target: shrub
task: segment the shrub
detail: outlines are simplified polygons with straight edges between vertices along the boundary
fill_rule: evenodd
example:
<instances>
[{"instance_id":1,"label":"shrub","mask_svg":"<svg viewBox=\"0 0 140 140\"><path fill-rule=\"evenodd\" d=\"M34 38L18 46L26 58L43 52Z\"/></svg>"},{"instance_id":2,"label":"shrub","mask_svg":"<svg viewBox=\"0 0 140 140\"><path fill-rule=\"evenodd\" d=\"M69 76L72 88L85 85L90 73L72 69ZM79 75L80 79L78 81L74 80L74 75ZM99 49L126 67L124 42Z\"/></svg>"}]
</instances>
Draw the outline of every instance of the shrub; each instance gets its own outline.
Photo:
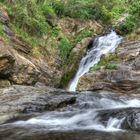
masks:
<instances>
[{"instance_id":1,"label":"shrub","mask_svg":"<svg viewBox=\"0 0 140 140\"><path fill-rule=\"evenodd\" d=\"M105 67L105 69L116 70L117 68L118 67L114 64L107 64Z\"/></svg>"},{"instance_id":2,"label":"shrub","mask_svg":"<svg viewBox=\"0 0 140 140\"><path fill-rule=\"evenodd\" d=\"M130 16L132 17L128 17L123 24L120 25L119 30L124 33L129 33L133 31L137 26L137 23L138 21L136 17Z\"/></svg>"},{"instance_id":3,"label":"shrub","mask_svg":"<svg viewBox=\"0 0 140 140\"><path fill-rule=\"evenodd\" d=\"M66 38L62 38L59 43L60 55L63 61L66 59L72 47L72 45L70 41Z\"/></svg>"}]
</instances>

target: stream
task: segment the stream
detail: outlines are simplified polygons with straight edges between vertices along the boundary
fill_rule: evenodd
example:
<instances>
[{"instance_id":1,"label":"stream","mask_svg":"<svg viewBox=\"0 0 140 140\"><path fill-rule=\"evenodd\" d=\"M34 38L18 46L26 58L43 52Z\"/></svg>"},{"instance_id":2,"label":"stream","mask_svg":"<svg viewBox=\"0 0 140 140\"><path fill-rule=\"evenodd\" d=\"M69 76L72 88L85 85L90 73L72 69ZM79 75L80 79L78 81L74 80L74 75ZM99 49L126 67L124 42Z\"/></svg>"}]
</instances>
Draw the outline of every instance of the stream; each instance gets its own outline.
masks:
<instances>
[{"instance_id":1,"label":"stream","mask_svg":"<svg viewBox=\"0 0 140 140\"><path fill-rule=\"evenodd\" d=\"M78 94L75 92L72 94L76 94L77 98L75 103L66 107L64 107L60 110L56 111L49 111L41 113L35 117L30 118L26 120L17 120L17 121L1 125L0 128L0 140L140 140L140 134L137 132L140 131L140 95L119 95L115 93L104 91L93 92L89 91L85 91ZM75 91L80 77L90 70L90 68L98 63L103 55L105 55L114 52L117 47L122 41L122 37L118 36L113 30L111 32L103 36L96 38L93 43L93 47L88 51L81 61L79 67L75 76L70 83L68 91Z\"/></svg>"},{"instance_id":2,"label":"stream","mask_svg":"<svg viewBox=\"0 0 140 140\"><path fill-rule=\"evenodd\" d=\"M113 53L117 47L122 41L122 37L118 35L117 35L115 31L111 30L110 33L107 34L103 36L95 38L95 40L93 42L92 48L88 50L86 54L82 59L80 63L79 67L76 74L75 75L75 76L70 83L68 89L70 91L76 91L76 88L78 84L78 82L81 76L82 76L89 71L89 69L98 63L103 55L106 55L110 53Z\"/></svg>"}]
</instances>

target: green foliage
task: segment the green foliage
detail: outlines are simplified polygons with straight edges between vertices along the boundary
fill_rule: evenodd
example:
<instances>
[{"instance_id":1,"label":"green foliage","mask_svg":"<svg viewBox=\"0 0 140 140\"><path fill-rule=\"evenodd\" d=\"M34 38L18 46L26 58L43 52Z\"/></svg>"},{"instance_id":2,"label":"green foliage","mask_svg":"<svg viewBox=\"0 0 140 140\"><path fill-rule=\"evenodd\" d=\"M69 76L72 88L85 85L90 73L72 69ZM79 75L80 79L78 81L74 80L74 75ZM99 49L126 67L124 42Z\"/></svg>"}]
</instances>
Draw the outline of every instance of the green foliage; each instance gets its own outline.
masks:
<instances>
[{"instance_id":1,"label":"green foliage","mask_svg":"<svg viewBox=\"0 0 140 140\"><path fill-rule=\"evenodd\" d=\"M62 88L66 88L67 85L73 77L75 73L75 71L70 71L72 72L68 72L64 74L60 82L60 83L59 87Z\"/></svg>"},{"instance_id":2,"label":"green foliage","mask_svg":"<svg viewBox=\"0 0 140 140\"><path fill-rule=\"evenodd\" d=\"M133 28L134 30L137 26L137 22L138 22L137 18L131 16L129 17L128 17L124 23L120 25L119 29L123 32L125 33L129 33L133 31Z\"/></svg>"},{"instance_id":3,"label":"green foliage","mask_svg":"<svg viewBox=\"0 0 140 140\"><path fill-rule=\"evenodd\" d=\"M63 61L64 60L67 58L67 57L69 53L72 48L72 45L70 41L66 38L62 38L59 43L60 55Z\"/></svg>"},{"instance_id":4,"label":"green foliage","mask_svg":"<svg viewBox=\"0 0 140 140\"><path fill-rule=\"evenodd\" d=\"M30 45L30 46L34 47L39 45L39 39L35 37L31 36L26 32L22 29L18 28L18 26L11 25L12 29L16 34L18 37L22 39L22 41L23 41Z\"/></svg>"},{"instance_id":5,"label":"green foliage","mask_svg":"<svg viewBox=\"0 0 140 140\"><path fill-rule=\"evenodd\" d=\"M0 36L4 36L3 26L0 22Z\"/></svg>"},{"instance_id":6,"label":"green foliage","mask_svg":"<svg viewBox=\"0 0 140 140\"><path fill-rule=\"evenodd\" d=\"M85 29L83 30L76 35L74 39L76 43L81 41L82 39L87 37L91 37L93 32L89 31L91 30Z\"/></svg>"},{"instance_id":7,"label":"green foliage","mask_svg":"<svg viewBox=\"0 0 140 140\"><path fill-rule=\"evenodd\" d=\"M125 6L124 8L125 0L69 0L65 1L61 0L52 0L50 3L50 4L54 10L57 15L61 17L68 16L73 18L84 19L91 19L100 20L104 22L110 22L115 18L120 16L122 12L123 12L127 9L126 8Z\"/></svg>"},{"instance_id":8,"label":"green foliage","mask_svg":"<svg viewBox=\"0 0 140 140\"><path fill-rule=\"evenodd\" d=\"M127 5L127 10L126 11L131 15L127 18L126 18L125 22L121 25L120 24L119 30L124 33L127 34L125 33L130 33L131 32L140 25L139 24L140 19L139 21L140 15L140 1L138 0L134 0L136 1L131 1L130 4Z\"/></svg>"},{"instance_id":9,"label":"green foliage","mask_svg":"<svg viewBox=\"0 0 140 140\"><path fill-rule=\"evenodd\" d=\"M105 67L105 69L116 70L117 70L117 66L114 64L107 64Z\"/></svg>"},{"instance_id":10,"label":"green foliage","mask_svg":"<svg viewBox=\"0 0 140 140\"><path fill-rule=\"evenodd\" d=\"M119 62L122 60L115 54L111 54L102 58L101 59L99 63L92 67L91 67L89 71L91 72L94 71L100 70L102 66L104 69L109 69L116 70L117 68L117 66L109 62L113 61L118 62Z\"/></svg>"},{"instance_id":11,"label":"green foliage","mask_svg":"<svg viewBox=\"0 0 140 140\"><path fill-rule=\"evenodd\" d=\"M95 66L94 64L94 66L90 68L89 72L97 71L100 70L100 65L99 67L97 63Z\"/></svg>"},{"instance_id":12,"label":"green foliage","mask_svg":"<svg viewBox=\"0 0 140 140\"><path fill-rule=\"evenodd\" d=\"M48 32L49 28L49 26L44 15L43 16L43 12L40 7L40 6L35 3L35 0L28 0L25 2L26 1L22 2L17 2L16 5L12 5L8 6L8 9L10 17L12 17L12 21L15 25L32 35L36 35L41 36L39 35L46 34Z\"/></svg>"},{"instance_id":13,"label":"green foliage","mask_svg":"<svg viewBox=\"0 0 140 140\"><path fill-rule=\"evenodd\" d=\"M59 34L60 29L57 27L53 27L50 32L51 35L54 36L58 36Z\"/></svg>"}]
</instances>

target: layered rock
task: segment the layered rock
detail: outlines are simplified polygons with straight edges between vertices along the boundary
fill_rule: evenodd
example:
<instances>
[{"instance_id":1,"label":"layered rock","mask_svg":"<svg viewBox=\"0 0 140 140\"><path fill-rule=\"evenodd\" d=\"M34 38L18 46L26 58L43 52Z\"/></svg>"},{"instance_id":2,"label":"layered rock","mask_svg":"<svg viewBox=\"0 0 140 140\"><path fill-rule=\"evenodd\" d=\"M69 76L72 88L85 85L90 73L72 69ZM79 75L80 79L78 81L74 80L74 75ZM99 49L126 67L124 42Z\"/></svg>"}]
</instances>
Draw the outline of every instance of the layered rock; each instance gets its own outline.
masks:
<instances>
[{"instance_id":1,"label":"layered rock","mask_svg":"<svg viewBox=\"0 0 140 140\"><path fill-rule=\"evenodd\" d=\"M26 115L27 118L30 113L35 113L44 111L55 110L64 107L69 104L73 104L74 103L76 99L76 95L73 94L65 91L56 89L52 89L48 87L42 86L38 87L24 86L22 86L15 85L8 88L6 88L0 89L0 102L1 106L0 113L0 123L2 123L6 122L10 120L14 120L16 118Z\"/></svg>"},{"instance_id":2,"label":"layered rock","mask_svg":"<svg viewBox=\"0 0 140 140\"><path fill-rule=\"evenodd\" d=\"M1 40L0 42L0 77L3 78L8 77L12 74L13 70L13 66L15 62L15 57L14 59L13 53L8 46L6 46Z\"/></svg>"},{"instance_id":3,"label":"layered rock","mask_svg":"<svg viewBox=\"0 0 140 140\"><path fill-rule=\"evenodd\" d=\"M138 41L132 41L134 42L125 43L125 42L117 49L116 53L117 57L121 60L115 62L115 60L107 63L114 64L115 64L117 68L116 70L106 69L101 69L98 71L90 72L86 74L80 79L78 87L78 90L98 90L102 89L113 90L123 93L140 93L140 70L139 63L140 59L139 55L140 49L140 42Z\"/></svg>"}]
</instances>

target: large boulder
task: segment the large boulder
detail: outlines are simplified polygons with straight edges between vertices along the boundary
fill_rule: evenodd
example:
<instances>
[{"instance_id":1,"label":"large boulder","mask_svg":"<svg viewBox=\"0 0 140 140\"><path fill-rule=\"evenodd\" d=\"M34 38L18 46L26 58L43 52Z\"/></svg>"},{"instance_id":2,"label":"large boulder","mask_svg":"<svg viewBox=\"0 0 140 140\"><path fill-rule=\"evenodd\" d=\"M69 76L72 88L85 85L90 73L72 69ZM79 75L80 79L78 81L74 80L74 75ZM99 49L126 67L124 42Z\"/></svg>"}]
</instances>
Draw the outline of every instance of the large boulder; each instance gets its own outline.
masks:
<instances>
[{"instance_id":1,"label":"large boulder","mask_svg":"<svg viewBox=\"0 0 140 140\"><path fill-rule=\"evenodd\" d=\"M15 67L13 68L14 72L10 78L10 79L12 82L12 83L24 85L31 85L35 84L38 80L40 75L40 71L38 69L30 60L23 56L15 52L15 56L16 60Z\"/></svg>"},{"instance_id":2,"label":"large boulder","mask_svg":"<svg viewBox=\"0 0 140 140\"><path fill-rule=\"evenodd\" d=\"M8 88L4 88L0 89L0 102L1 106L0 113L0 123L4 123L5 122L21 116L24 115L28 116L28 114L33 113L41 112L44 111L60 109L60 108L64 107L69 104L73 104L76 100L76 94L70 93L66 91L43 86L37 87L27 86L23 86L15 85Z\"/></svg>"}]
</instances>

